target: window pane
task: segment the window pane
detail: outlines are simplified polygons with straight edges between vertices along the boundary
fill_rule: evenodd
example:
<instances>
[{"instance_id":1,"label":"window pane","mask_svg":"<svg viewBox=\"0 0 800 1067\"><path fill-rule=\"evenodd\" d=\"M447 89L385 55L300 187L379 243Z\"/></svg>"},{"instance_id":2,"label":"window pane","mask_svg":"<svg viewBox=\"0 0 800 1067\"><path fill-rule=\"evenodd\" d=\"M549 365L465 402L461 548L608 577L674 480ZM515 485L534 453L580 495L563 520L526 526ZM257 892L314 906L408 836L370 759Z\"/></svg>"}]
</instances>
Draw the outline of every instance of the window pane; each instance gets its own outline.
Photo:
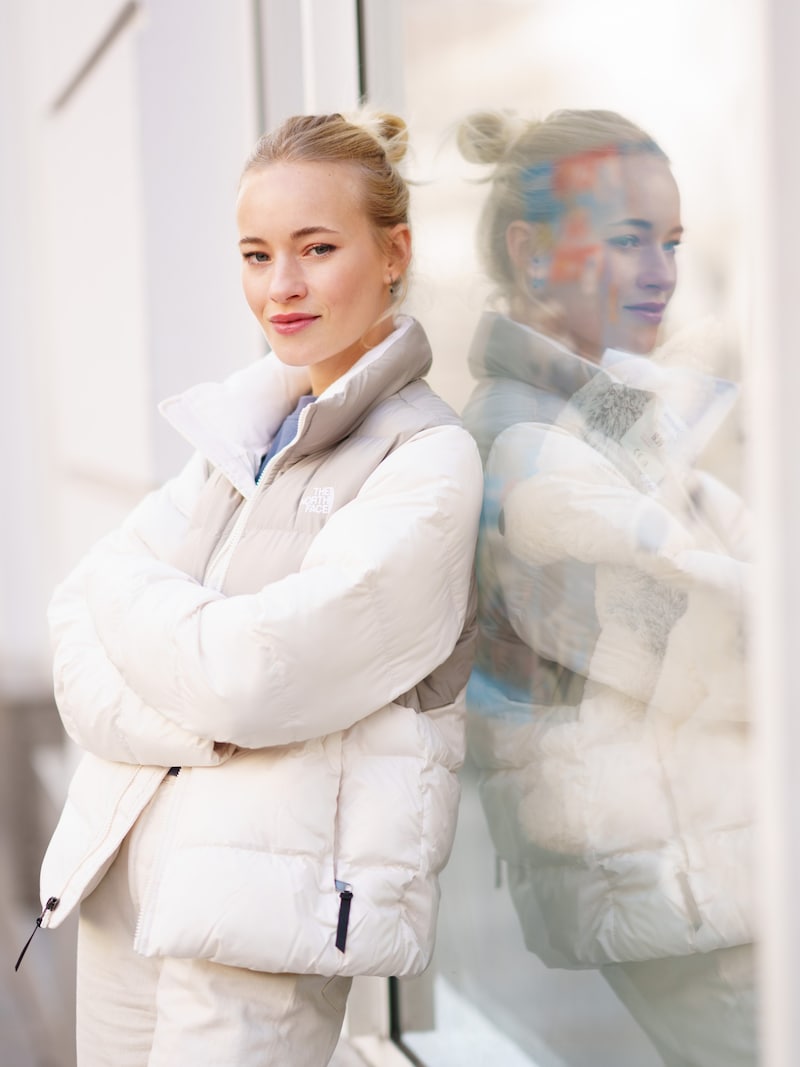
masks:
<instances>
[{"instance_id":1,"label":"window pane","mask_svg":"<svg viewBox=\"0 0 800 1067\"><path fill-rule=\"evenodd\" d=\"M752 194L747 145L752 137L752 6L744 0L677 1L651 31L633 0L497 0L405 0L406 107L415 151L415 278L410 307L431 334L435 355L434 384L462 411L482 450L488 482L478 559L480 640L468 701L468 751L456 848L446 870L434 969L434 1024L418 1023L407 1006L403 1040L427 1065L483 1063L631 1067L668 1064L755 1064L752 832L744 599L751 548L744 482L740 348L748 316L747 203ZM463 119L478 111L494 114L467 133Z\"/></svg>"}]
</instances>

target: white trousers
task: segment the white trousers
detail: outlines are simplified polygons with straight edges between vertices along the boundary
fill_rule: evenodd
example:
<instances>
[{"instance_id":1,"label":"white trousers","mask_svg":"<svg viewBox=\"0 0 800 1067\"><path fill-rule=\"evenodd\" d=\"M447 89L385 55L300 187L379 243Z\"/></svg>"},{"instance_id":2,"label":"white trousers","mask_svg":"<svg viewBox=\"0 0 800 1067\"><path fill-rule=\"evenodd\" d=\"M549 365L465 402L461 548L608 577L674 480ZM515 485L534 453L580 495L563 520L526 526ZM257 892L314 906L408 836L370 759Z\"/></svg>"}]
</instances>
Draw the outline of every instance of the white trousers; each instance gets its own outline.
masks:
<instances>
[{"instance_id":1,"label":"white trousers","mask_svg":"<svg viewBox=\"0 0 800 1067\"><path fill-rule=\"evenodd\" d=\"M619 998L648 1035L668 1067L755 1067L759 1063L754 954L753 945L743 945L695 955L640 962L613 964L602 967L601 972Z\"/></svg>"},{"instance_id":2,"label":"white trousers","mask_svg":"<svg viewBox=\"0 0 800 1067\"><path fill-rule=\"evenodd\" d=\"M153 864L176 779L168 776L129 834L104 879L81 906L78 935L77 1004L77 1067L324 1067L332 1056L339 1036L351 979L308 975L268 974L197 960L141 957L131 949L141 896Z\"/></svg>"}]
</instances>

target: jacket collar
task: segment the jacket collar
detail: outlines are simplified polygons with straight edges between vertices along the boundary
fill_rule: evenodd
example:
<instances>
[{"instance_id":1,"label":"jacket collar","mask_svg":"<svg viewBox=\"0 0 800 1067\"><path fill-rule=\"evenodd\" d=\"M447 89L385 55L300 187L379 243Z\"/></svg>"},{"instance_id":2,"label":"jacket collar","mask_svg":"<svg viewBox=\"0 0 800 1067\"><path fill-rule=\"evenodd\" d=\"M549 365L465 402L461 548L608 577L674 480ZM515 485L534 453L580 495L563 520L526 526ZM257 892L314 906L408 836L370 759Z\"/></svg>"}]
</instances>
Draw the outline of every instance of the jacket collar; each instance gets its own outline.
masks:
<instances>
[{"instance_id":1,"label":"jacket collar","mask_svg":"<svg viewBox=\"0 0 800 1067\"><path fill-rule=\"evenodd\" d=\"M307 368L293 368L282 364L272 352L221 382L202 383L159 404L159 411L176 430L213 465L219 468L246 499L255 491L255 468L287 415L294 409L300 396L311 389ZM306 455L332 446L351 432L374 405L426 373L431 366L431 351L423 329L413 318L400 315L396 328L384 341L370 350L303 412L298 436L290 447L295 455Z\"/></svg>"},{"instance_id":2,"label":"jacket collar","mask_svg":"<svg viewBox=\"0 0 800 1067\"><path fill-rule=\"evenodd\" d=\"M583 406L593 392L599 393L615 382L659 397L676 427L678 447L688 461L702 450L730 410L738 394L738 388L731 382L689 367L659 363L657 356L650 358L610 349L606 350L599 364L586 360L559 343L498 313L488 312L481 317L469 354L469 367L477 379L511 379L561 397L568 402L564 417L568 419L572 406Z\"/></svg>"},{"instance_id":3,"label":"jacket collar","mask_svg":"<svg viewBox=\"0 0 800 1067\"><path fill-rule=\"evenodd\" d=\"M577 355L559 343L498 313L488 312L482 315L470 348L468 362L473 376L477 378L507 378L519 381L569 399L599 372L599 367Z\"/></svg>"}]
</instances>

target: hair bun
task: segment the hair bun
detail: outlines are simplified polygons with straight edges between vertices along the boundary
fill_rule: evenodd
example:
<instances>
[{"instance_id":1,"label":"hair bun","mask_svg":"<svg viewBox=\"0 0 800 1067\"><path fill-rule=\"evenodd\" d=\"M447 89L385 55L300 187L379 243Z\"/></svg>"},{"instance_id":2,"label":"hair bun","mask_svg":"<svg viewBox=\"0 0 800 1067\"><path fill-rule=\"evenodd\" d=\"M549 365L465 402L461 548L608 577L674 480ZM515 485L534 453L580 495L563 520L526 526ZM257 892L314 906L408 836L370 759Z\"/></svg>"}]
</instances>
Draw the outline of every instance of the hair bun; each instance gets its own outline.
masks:
<instances>
[{"instance_id":1,"label":"hair bun","mask_svg":"<svg viewBox=\"0 0 800 1067\"><path fill-rule=\"evenodd\" d=\"M507 110L476 112L469 115L458 125L456 134L458 148L463 157L470 162L492 164L499 162L505 155L509 147L517 138L523 125L514 112Z\"/></svg>"},{"instance_id":2,"label":"hair bun","mask_svg":"<svg viewBox=\"0 0 800 1067\"><path fill-rule=\"evenodd\" d=\"M363 110L355 114L347 117L352 124L365 130L381 145L389 162L396 165L404 159L408 149L409 139L407 125L402 118L393 113Z\"/></svg>"},{"instance_id":3,"label":"hair bun","mask_svg":"<svg viewBox=\"0 0 800 1067\"><path fill-rule=\"evenodd\" d=\"M407 123L400 117L390 113L379 113L376 117L380 129L379 139L383 145L388 159L394 164L399 163L406 156L409 142Z\"/></svg>"}]
</instances>

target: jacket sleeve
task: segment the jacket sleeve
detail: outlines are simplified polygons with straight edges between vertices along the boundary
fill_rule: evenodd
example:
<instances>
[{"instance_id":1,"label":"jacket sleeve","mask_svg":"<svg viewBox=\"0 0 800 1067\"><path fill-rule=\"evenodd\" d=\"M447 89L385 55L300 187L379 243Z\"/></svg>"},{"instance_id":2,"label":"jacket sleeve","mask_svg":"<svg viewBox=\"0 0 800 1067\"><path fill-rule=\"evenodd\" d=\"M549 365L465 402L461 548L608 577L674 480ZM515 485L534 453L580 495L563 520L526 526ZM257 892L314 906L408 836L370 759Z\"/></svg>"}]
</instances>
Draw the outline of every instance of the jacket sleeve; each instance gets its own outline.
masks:
<instances>
[{"instance_id":1,"label":"jacket sleeve","mask_svg":"<svg viewBox=\"0 0 800 1067\"><path fill-rule=\"evenodd\" d=\"M593 448L556 427L529 424L516 426L499 437L487 466L487 484L494 487L495 509L503 533L495 537L500 558L498 571L509 618L519 637L546 658L679 718L697 714L726 719L744 718L744 622L750 575L750 564L736 556L722 540L719 524L706 520L715 498L695 475L667 477L658 493L644 493ZM725 491L724 511L733 522L732 494Z\"/></svg>"},{"instance_id":2,"label":"jacket sleeve","mask_svg":"<svg viewBox=\"0 0 800 1067\"><path fill-rule=\"evenodd\" d=\"M215 749L213 740L196 735L176 725L130 689L114 663L109 658L89 612L86 596L88 580L96 568L103 569L103 559L116 558L122 553L153 561L160 557L168 557L182 538L191 504L204 480L204 463L196 456L178 477L144 499L119 529L99 542L55 591L48 612L54 656L54 685L56 701L66 732L81 748L107 760L157 766L188 765L210 765L220 762L223 753Z\"/></svg>"},{"instance_id":3,"label":"jacket sleeve","mask_svg":"<svg viewBox=\"0 0 800 1067\"><path fill-rule=\"evenodd\" d=\"M333 515L311 545L300 570L252 594L226 597L197 583L173 567L133 552L110 553L90 576L87 594L95 630L107 636L106 651L132 691L184 731L245 747L273 746L320 736L343 729L412 688L450 655L465 622L482 492L482 472L475 444L463 428L448 426L425 431L395 450L369 478L356 498Z\"/></svg>"}]
</instances>

